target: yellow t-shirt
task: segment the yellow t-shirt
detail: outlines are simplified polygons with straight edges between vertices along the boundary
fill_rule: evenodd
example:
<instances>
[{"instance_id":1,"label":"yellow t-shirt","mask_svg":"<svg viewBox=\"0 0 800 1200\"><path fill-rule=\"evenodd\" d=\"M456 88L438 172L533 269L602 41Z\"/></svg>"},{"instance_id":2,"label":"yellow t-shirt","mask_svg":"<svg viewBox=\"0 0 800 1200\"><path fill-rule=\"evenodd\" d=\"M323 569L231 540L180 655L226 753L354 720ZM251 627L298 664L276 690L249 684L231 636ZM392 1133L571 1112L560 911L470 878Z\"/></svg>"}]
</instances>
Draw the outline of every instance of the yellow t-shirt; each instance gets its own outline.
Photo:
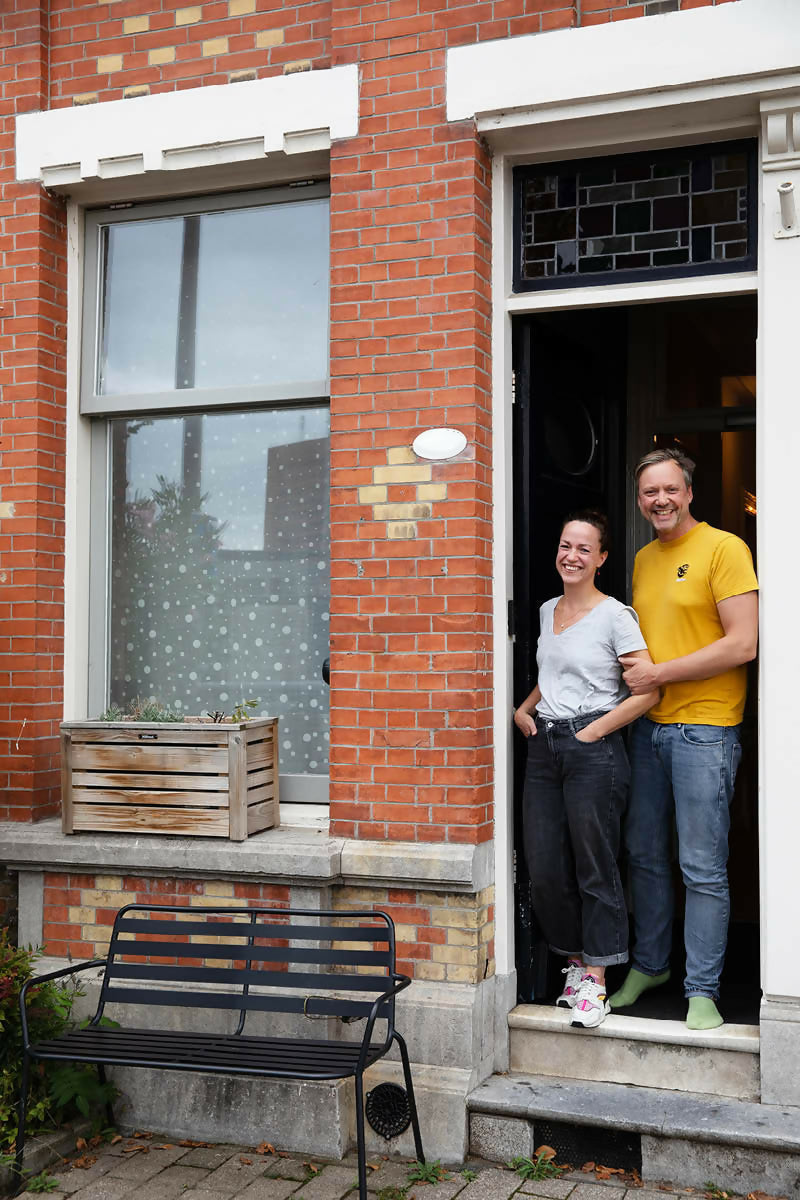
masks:
<instances>
[{"instance_id":1,"label":"yellow t-shirt","mask_svg":"<svg viewBox=\"0 0 800 1200\"><path fill-rule=\"evenodd\" d=\"M681 537L665 543L655 540L637 553L633 575L633 605L654 663L659 663L691 653L725 636L716 605L721 601L759 588L749 549L739 537L701 522ZM661 698L646 716L658 723L689 723L731 727L741 722L746 694L746 667L742 665L706 680L667 684Z\"/></svg>"}]
</instances>

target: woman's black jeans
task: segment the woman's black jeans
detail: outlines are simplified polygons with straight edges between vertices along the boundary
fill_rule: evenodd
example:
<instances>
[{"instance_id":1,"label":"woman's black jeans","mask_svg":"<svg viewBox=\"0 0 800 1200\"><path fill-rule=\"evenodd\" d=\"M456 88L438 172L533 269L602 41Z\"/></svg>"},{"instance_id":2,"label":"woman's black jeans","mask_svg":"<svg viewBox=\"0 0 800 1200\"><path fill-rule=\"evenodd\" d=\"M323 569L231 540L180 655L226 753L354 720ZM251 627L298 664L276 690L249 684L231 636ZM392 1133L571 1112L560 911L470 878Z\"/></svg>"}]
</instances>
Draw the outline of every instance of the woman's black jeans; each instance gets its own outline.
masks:
<instances>
[{"instance_id":1,"label":"woman's black jeans","mask_svg":"<svg viewBox=\"0 0 800 1200\"><path fill-rule=\"evenodd\" d=\"M628 792L630 769L621 733L616 732L594 743L581 743L574 735L601 715L596 713L558 722L536 716L537 735L529 737L523 803L523 829L525 853L530 877L534 912L551 949L559 955L582 956L586 964L604 966L628 961L628 920L617 862L620 844L620 827Z\"/></svg>"}]
</instances>

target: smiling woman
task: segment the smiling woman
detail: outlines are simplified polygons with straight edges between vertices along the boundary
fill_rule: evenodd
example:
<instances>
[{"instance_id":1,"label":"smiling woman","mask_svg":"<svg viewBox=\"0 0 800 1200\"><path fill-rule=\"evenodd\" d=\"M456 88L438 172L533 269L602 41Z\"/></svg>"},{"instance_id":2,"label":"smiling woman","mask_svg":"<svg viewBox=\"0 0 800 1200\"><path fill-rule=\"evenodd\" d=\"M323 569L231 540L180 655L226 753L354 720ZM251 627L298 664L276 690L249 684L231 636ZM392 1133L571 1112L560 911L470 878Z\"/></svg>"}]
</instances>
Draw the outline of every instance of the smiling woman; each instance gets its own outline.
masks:
<instances>
[{"instance_id":1,"label":"smiling woman","mask_svg":"<svg viewBox=\"0 0 800 1200\"><path fill-rule=\"evenodd\" d=\"M647 710L659 696L657 692L630 697L622 679L621 656L650 658L634 611L598 590L594 578L608 556L608 523L604 515L588 509L565 519L556 556L556 568L563 584L563 594L541 605L537 685L516 712L514 721L529 741L523 805L524 843L534 910L552 951L566 959L565 985L556 1005L571 1010L571 1024L589 1029L602 1023L609 1010L605 989L606 966L627 961L628 924L617 863L620 841L620 823L625 804L630 770L619 730Z\"/></svg>"}]
</instances>

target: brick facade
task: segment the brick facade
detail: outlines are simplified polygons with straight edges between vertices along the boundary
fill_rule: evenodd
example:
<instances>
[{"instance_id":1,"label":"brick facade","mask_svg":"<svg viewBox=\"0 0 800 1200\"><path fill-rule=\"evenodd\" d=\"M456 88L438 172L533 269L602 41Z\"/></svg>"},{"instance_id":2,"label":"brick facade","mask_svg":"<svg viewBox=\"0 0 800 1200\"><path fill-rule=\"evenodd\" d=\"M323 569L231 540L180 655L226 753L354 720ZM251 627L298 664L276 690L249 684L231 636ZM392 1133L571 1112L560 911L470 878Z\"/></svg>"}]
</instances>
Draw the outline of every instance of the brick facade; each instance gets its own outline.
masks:
<instances>
[{"instance_id":1,"label":"brick facade","mask_svg":"<svg viewBox=\"0 0 800 1200\"><path fill-rule=\"evenodd\" d=\"M334 886L324 904L341 911L385 911L395 920L398 970L420 980L476 984L494 974L494 916L493 889L464 894L440 891L356 886ZM252 903L280 907L290 906L290 887L222 879L195 881L181 878L53 872L44 873L43 942L46 954L85 960L106 954L115 914L123 905L136 903L207 907Z\"/></svg>"},{"instance_id":2,"label":"brick facade","mask_svg":"<svg viewBox=\"0 0 800 1200\"><path fill-rule=\"evenodd\" d=\"M33 821L59 812L57 729L62 707L66 237L63 203L39 187L14 184L14 120L16 113L127 97L352 63L360 68L360 127L356 139L334 142L331 154L331 419L332 423L331 832L364 839L478 843L492 837L490 270L490 156L471 124L447 123L445 111L445 53L451 46L713 3L709 0L488 0L472 4L400 0L353 6L342 0L284 4L271 0L216 0L188 5L166 0L17 0L0 13L2 186L0 376L3 392L0 443L0 535L2 819ZM467 435L469 449L456 462L431 466L417 462L408 448L419 430L438 424L455 425ZM82 940L73 930L57 939L65 946Z\"/></svg>"}]
</instances>

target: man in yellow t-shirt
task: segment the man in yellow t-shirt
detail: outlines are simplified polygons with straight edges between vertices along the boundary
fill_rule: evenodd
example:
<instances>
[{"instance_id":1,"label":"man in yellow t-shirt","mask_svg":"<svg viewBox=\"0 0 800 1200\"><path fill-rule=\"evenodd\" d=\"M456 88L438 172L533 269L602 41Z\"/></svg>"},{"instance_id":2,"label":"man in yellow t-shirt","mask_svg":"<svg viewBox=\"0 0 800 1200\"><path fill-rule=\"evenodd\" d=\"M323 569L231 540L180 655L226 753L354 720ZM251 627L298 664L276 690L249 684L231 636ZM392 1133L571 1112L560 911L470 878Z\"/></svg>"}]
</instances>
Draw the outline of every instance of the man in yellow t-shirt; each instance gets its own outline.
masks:
<instances>
[{"instance_id":1,"label":"man in yellow t-shirt","mask_svg":"<svg viewBox=\"0 0 800 1200\"><path fill-rule=\"evenodd\" d=\"M625 681L634 696L660 687L660 701L633 726L631 737L631 790L625 829L635 933L632 967L621 989L609 998L612 1009L632 1005L644 991L667 980L672 939L673 902L670 859L673 816L677 825L680 865L686 888L685 922L687 1026L697 1029L713 1028L723 1023L716 1005L725 953L730 906L727 875L729 811L740 754L739 733L746 693L746 663L755 657L757 645L757 582L749 549L740 538L695 520L691 514L693 461L675 449L651 451L636 467L639 509L658 537L637 554L633 578L633 603L654 664L622 657Z\"/></svg>"}]
</instances>

